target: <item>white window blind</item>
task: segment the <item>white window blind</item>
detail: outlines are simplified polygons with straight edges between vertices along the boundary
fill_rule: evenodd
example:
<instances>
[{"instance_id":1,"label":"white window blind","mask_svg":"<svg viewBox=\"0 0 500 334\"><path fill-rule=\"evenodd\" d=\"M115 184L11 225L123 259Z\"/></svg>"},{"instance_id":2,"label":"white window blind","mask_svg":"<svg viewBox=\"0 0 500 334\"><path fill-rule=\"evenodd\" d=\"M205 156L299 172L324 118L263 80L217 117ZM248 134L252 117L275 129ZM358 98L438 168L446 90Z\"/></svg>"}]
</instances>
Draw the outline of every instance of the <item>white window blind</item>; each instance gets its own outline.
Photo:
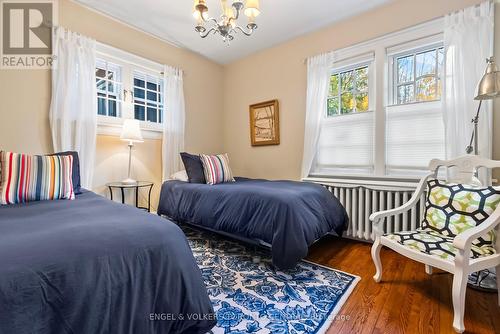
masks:
<instances>
[{"instance_id":1,"label":"white window blind","mask_svg":"<svg viewBox=\"0 0 500 334\"><path fill-rule=\"evenodd\" d=\"M374 112L364 112L325 118L322 123L317 156L316 160L314 174L364 174L373 172L374 160L373 156L374 148Z\"/></svg>"},{"instance_id":2,"label":"white window blind","mask_svg":"<svg viewBox=\"0 0 500 334\"><path fill-rule=\"evenodd\" d=\"M413 175L424 173L428 164L431 159L439 158L445 159L444 126L440 101L396 106L391 106L386 108L386 175Z\"/></svg>"}]
</instances>

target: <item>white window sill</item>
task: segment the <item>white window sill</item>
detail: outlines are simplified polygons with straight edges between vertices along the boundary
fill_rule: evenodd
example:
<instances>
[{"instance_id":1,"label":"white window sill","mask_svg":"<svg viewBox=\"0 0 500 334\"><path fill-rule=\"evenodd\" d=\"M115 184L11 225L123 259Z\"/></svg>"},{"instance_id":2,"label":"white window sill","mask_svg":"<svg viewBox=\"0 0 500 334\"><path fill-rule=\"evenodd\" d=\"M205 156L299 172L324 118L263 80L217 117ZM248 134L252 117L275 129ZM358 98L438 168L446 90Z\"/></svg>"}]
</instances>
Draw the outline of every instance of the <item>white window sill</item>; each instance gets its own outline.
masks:
<instances>
[{"instance_id":1,"label":"white window sill","mask_svg":"<svg viewBox=\"0 0 500 334\"><path fill-rule=\"evenodd\" d=\"M97 118L97 134L100 135L116 136L118 137L121 135L122 127L124 119L123 118L98 115ZM145 139L162 139L163 135L163 124L141 121L140 123L142 134Z\"/></svg>"},{"instance_id":2,"label":"white window sill","mask_svg":"<svg viewBox=\"0 0 500 334\"><path fill-rule=\"evenodd\" d=\"M378 186L385 186L397 188L415 188L420 180L422 178L417 176L413 177L401 177L381 176L341 175L329 176L311 175L302 179L302 181L319 183L326 184L338 184L355 185Z\"/></svg>"}]
</instances>

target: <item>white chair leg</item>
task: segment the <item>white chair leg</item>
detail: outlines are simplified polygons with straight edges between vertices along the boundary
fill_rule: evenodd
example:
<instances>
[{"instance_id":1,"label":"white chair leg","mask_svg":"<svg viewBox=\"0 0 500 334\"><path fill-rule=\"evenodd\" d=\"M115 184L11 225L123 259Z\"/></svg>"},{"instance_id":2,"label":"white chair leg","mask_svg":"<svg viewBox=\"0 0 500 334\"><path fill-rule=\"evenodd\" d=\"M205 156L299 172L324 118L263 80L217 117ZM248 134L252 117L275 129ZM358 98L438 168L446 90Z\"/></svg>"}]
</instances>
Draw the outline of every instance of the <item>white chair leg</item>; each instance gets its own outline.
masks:
<instances>
[{"instance_id":1,"label":"white chair leg","mask_svg":"<svg viewBox=\"0 0 500 334\"><path fill-rule=\"evenodd\" d=\"M380 251L383 245L382 245L380 241L380 237L376 237L376 239L371 249L371 252L372 258L376 268L376 273L373 277L375 281L375 282L379 283L381 281L382 275L382 265L380 255Z\"/></svg>"},{"instance_id":2,"label":"white chair leg","mask_svg":"<svg viewBox=\"0 0 500 334\"><path fill-rule=\"evenodd\" d=\"M465 332L464 319L465 303L465 299L467 283L467 278L468 276L462 268L457 268L453 278L452 295L453 302L454 314L453 326L456 332L461 333Z\"/></svg>"},{"instance_id":3,"label":"white chair leg","mask_svg":"<svg viewBox=\"0 0 500 334\"><path fill-rule=\"evenodd\" d=\"M431 275L432 275L433 270L432 266L428 265L425 265L425 270L426 274Z\"/></svg>"}]
</instances>

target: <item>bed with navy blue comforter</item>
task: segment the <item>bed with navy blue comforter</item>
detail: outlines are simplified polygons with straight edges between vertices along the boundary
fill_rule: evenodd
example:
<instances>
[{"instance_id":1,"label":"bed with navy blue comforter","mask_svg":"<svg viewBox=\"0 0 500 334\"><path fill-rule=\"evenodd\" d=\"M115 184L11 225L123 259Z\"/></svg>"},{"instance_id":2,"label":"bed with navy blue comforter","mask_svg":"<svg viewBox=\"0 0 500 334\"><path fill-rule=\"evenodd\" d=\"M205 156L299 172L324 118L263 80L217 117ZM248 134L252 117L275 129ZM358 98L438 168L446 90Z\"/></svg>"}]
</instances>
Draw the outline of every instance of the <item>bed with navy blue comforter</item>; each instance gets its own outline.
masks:
<instances>
[{"instance_id":1,"label":"bed with navy blue comforter","mask_svg":"<svg viewBox=\"0 0 500 334\"><path fill-rule=\"evenodd\" d=\"M0 333L12 334L35 333L87 333L91 334L108 333L207 333L215 324L213 310L198 268L183 232L172 222L125 205L112 202L91 192L85 191L73 201L66 200L34 202L22 205L0 206Z\"/></svg>"},{"instance_id":2,"label":"bed with navy blue comforter","mask_svg":"<svg viewBox=\"0 0 500 334\"><path fill-rule=\"evenodd\" d=\"M309 246L322 237L329 233L341 236L348 224L348 217L344 208L336 198L322 186L310 183L290 181L272 181L259 179L237 178L235 182L210 185L172 180L163 184L160 197L158 213L179 222L192 224L215 231L251 240L258 240L271 245L272 263L282 270L294 267L298 261L307 256Z\"/></svg>"}]
</instances>

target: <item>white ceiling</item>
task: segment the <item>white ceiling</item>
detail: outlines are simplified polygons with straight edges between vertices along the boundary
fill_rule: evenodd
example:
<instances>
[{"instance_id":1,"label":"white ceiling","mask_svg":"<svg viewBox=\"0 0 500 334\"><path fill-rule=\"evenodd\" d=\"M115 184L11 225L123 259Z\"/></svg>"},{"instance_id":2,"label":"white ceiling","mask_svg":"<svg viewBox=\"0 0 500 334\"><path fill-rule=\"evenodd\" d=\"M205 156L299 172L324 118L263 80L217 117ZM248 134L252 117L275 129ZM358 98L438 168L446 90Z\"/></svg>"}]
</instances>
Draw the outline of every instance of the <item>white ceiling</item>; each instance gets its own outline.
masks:
<instances>
[{"instance_id":1,"label":"white ceiling","mask_svg":"<svg viewBox=\"0 0 500 334\"><path fill-rule=\"evenodd\" d=\"M221 64L228 63L260 50L273 46L293 38L371 9L391 1L392 0L260 0L261 14L257 19L258 28L252 36L248 37L238 34L229 46L225 45L219 35L212 35L202 40L194 30L195 21L192 15L193 0L75 0L78 2L172 43L181 47L187 48ZM219 0L207 0L210 16L218 16L220 12ZM246 17L242 17L240 25L246 25Z\"/></svg>"}]
</instances>

